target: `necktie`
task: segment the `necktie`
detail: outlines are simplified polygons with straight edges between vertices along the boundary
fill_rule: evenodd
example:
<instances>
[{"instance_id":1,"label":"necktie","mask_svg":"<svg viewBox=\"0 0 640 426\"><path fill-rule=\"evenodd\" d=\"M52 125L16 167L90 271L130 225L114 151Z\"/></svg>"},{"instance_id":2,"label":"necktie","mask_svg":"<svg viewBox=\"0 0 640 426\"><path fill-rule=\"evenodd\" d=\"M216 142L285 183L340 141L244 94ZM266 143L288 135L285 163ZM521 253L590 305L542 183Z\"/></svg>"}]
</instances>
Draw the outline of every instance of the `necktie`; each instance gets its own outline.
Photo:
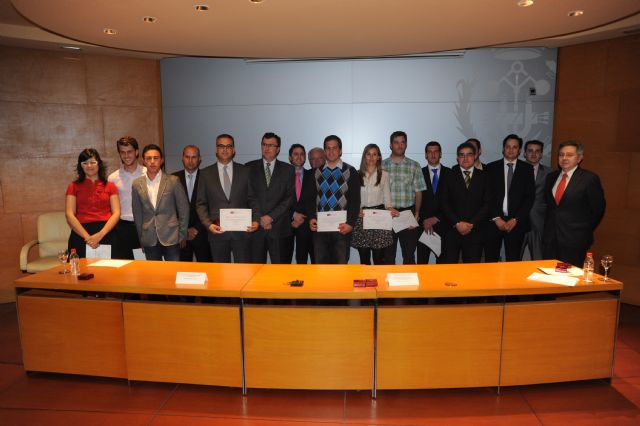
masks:
<instances>
[{"instance_id":1,"label":"necktie","mask_svg":"<svg viewBox=\"0 0 640 426\"><path fill-rule=\"evenodd\" d=\"M188 197L191 202L193 191L193 175L191 174L187 174L188 180L187 191L188 189Z\"/></svg>"},{"instance_id":2,"label":"necktie","mask_svg":"<svg viewBox=\"0 0 640 426\"><path fill-rule=\"evenodd\" d=\"M223 168L223 189L227 199L230 199L231 183L227 170L227 166L226 164Z\"/></svg>"},{"instance_id":3,"label":"necktie","mask_svg":"<svg viewBox=\"0 0 640 426\"><path fill-rule=\"evenodd\" d=\"M432 186L432 190L433 194L436 194L438 184L439 180L438 174L438 170L439 169L436 168L432 169L433 173Z\"/></svg>"},{"instance_id":4,"label":"necktie","mask_svg":"<svg viewBox=\"0 0 640 426\"><path fill-rule=\"evenodd\" d=\"M507 163L508 168L507 175L507 194L505 194L505 196L509 193L511 184L513 177L514 172L513 169L513 163Z\"/></svg>"},{"instance_id":5,"label":"necktie","mask_svg":"<svg viewBox=\"0 0 640 426\"><path fill-rule=\"evenodd\" d=\"M271 184L270 183L272 175L269 162L267 162L265 168L265 175L267 187Z\"/></svg>"},{"instance_id":6,"label":"necktie","mask_svg":"<svg viewBox=\"0 0 640 426\"><path fill-rule=\"evenodd\" d=\"M296 176L295 187L296 194L296 198L299 202L301 191L302 183L301 179L301 175L302 171L300 170L298 170L295 172Z\"/></svg>"},{"instance_id":7,"label":"necktie","mask_svg":"<svg viewBox=\"0 0 640 426\"><path fill-rule=\"evenodd\" d=\"M558 185L556 189L555 198L555 199L557 206L560 202L564 193L568 176L567 173L563 173L562 178Z\"/></svg>"},{"instance_id":8,"label":"necktie","mask_svg":"<svg viewBox=\"0 0 640 426\"><path fill-rule=\"evenodd\" d=\"M464 176L465 174L464 179L465 185L467 189L469 188L471 179L470 175L470 171L469 170L465 170L464 172L463 170Z\"/></svg>"}]
</instances>

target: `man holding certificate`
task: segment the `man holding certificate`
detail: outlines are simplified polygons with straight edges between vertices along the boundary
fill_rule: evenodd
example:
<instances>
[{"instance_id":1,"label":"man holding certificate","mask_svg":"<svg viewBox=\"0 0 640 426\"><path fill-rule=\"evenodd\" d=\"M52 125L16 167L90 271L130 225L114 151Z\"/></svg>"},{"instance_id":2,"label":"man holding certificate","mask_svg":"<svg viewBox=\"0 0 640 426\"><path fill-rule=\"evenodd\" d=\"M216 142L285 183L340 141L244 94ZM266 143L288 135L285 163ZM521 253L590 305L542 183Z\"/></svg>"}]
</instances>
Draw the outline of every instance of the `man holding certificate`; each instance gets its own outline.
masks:
<instances>
[{"instance_id":1,"label":"man holding certificate","mask_svg":"<svg viewBox=\"0 0 640 426\"><path fill-rule=\"evenodd\" d=\"M305 185L305 192L306 211L310 218L309 222L310 228L315 233L314 238L315 261L319 264L348 264L350 245L350 236L358 216L360 205L360 183L358 173L355 168L341 160L342 150L342 141L337 135L330 135L324 139L324 148L326 156L326 164L322 167L313 170L312 181Z\"/></svg>"},{"instance_id":2,"label":"man holding certificate","mask_svg":"<svg viewBox=\"0 0 640 426\"><path fill-rule=\"evenodd\" d=\"M216 156L218 161L212 165L202 170L197 193L196 209L201 222L209 232L209 241L213 262L231 263L232 255L234 263L248 263L250 259L249 234L256 231L259 226L256 202L249 185L249 170L245 166L232 161L235 154L234 138L227 134L221 134L216 139Z\"/></svg>"}]
</instances>

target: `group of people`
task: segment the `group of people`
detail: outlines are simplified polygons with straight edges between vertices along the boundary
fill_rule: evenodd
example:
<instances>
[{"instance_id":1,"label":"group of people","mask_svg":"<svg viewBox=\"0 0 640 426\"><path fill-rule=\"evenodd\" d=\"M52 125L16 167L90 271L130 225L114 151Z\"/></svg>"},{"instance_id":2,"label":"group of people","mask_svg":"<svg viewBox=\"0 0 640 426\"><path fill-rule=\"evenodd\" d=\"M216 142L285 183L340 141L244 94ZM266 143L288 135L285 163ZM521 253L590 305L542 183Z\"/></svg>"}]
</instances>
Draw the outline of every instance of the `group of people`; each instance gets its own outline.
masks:
<instances>
[{"instance_id":1,"label":"group of people","mask_svg":"<svg viewBox=\"0 0 640 426\"><path fill-rule=\"evenodd\" d=\"M394 264L399 241L403 264L428 263L432 251L418 240L423 232L441 236L441 251L437 263L499 262L503 244L506 261L521 260L527 248L532 259L558 259L578 266L593 242L593 233L605 213L605 198L599 176L580 167L585 150L581 144L571 141L560 144L557 171L540 164L545 144L536 140L525 142L514 133L503 138L503 158L488 164L481 163L481 142L472 138L456 147L457 164L450 168L441 165L442 148L438 142L428 142L425 147L426 167L406 157L407 133L398 130L389 136L391 155L383 160L379 146L371 143L364 148L359 169L342 161L342 140L334 134L326 137L322 146L307 151L300 143L289 148L289 163L277 159L282 139L273 132L265 133L260 142L262 158L243 165L235 162L235 140L229 133L216 136L216 163L200 170L201 154L197 146L185 145L182 155L183 169L171 175L163 172L164 156L161 148L153 143L142 148L142 166L139 162L139 146L135 138L126 136L116 142L122 166L107 177L104 163L95 148L81 151L77 165L78 178L67 186L66 216L72 230L68 244L84 258L86 245L95 249L101 244L111 244L113 258L133 259L133 249L142 248L147 259L210 262L262 263L292 263L348 264L351 246L357 249L362 264ZM398 231L364 228L364 210L388 210L392 218L409 209L419 225ZM251 209L251 222L245 231L225 230L220 223L220 209ZM335 231L318 232L319 213L346 211L346 219ZM310 168L303 168L308 157ZM524 148L524 160L518 159Z\"/></svg>"}]
</instances>

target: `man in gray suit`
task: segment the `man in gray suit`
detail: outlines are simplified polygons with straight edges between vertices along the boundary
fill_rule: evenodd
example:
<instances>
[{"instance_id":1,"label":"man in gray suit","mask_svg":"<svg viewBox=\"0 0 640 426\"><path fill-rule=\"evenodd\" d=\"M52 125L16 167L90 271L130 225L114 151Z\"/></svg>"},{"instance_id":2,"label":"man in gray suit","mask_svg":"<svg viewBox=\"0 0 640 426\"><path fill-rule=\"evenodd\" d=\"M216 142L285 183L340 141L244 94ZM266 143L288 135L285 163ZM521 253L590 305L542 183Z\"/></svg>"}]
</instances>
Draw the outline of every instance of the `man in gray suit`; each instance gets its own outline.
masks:
<instances>
[{"instance_id":1,"label":"man in gray suit","mask_svg":"<svg viewBox=\"0 0 640 426\"><path fill-rule=\"evenodd\" d=\"M232 254L234 263L248 263L250 259L250 252L249 235L257 230L259 226L259 217L255 199L249 185L249 169L241 164L232 161L235 154L235 148L233 136L226 134L221 134L216 139L216 156L218 161L202 170L197 192L196 209L199 219L208 231L209 242L212 256L214 262L230 263ZM220 212L221 208L252 209L252 224L244 231L226 231L220 227Z\"/></svg>"},{"instance_id":2,"label":"man in gray suit","mask_svg":"<svg viewBox=\"0 0 640 426\"><path fill-rule=\"evenodd\" d=\"M147 260L164 260L179 261L180 246L186 244L189 215L189 200L177 176L163 173L162 168L164 161L161 148L153 143L144 147L143 152L143 160L147 172L133 181L132 188L132 208L136 229Z\"/></svg>"},{"instance_id":3,"label":"man in gray suit","mask_svg":"<svg viewBox=\"0 0 640 426\"><path fill-rule=\"evenodd\" d=\"M524 155L526 162L532 165L534 169L535 185L535 197L533 206L530 212L531 229L526 233L522 248L521 259L524 254L526 246L528 247L531 260L542 260L542 234L544 227L544 222L546 211L546 203L544 193L544 187L547 174L550 172L550 168L540 164L543 154L544 143L538 140L530 140L525 143Z\"/></svg>"}]
</instances>

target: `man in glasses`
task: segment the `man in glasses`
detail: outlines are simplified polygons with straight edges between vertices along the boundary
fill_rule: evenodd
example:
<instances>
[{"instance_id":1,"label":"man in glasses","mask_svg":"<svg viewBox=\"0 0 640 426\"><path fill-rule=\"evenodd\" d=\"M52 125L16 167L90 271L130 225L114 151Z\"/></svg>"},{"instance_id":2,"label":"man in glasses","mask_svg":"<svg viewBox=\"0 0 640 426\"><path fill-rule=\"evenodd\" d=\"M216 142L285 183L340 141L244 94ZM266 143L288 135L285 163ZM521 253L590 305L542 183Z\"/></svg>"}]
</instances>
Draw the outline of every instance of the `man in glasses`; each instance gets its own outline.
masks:
<instances>
[{"instance_id":1,"label":"man in glasses","mask_svg":"<svg viewBox=\"0 0 640 426\"><path fill-rule=\"evenodd\" d=\"M289 240L292 234L291 223L291 213L295 200L295 171L293 166L276 159L280 151L281 139L278 135L272 132L266 132L261 139L261 146L262 158L245 164L249 169L249 182L251 190L255 197L259 220L259 229L251 235L251 262L256 263L267 263L267 252L272 264L290 263L291 258L287 258Z\"/></svg>"},{"instance_id":2,"label":"man in glasses","mask_svg":"<svg viewBox=\"0 0 640 426\"><path fill-rule=\"evenodd\" d=\"M222 134L216 137L216 152L217 162L202 170L197 192L196 209L200 220L207 230L213 262L231 263L233 257L233 263L246 263L250 262L249 234L256 231L259 225L259 218L254 199L249 183L249 169L241 164L234 162L235 150L234 137L228 134ZM220 212L221 208L252 208L252 222L246 231L226 231L220 227Z\"/></svg>"},{"instance_id":3,"label":"man in glasses","mask_svg":"<svg viewBox=\"0 0 640 426\"><path fill-rule=\"evenodd\" d=\"M446 231L442 241L441 263L458 263L461 255L463 263L476 263L481 261L482 249L483 228L488 220L491 198L491 190L489 178L485 172L474 167L476 156L475 146L468 141L457 146L457 165L453 167L449 178L444 183L441 194L443 218Z\"/></svg>"}]
</instances>

